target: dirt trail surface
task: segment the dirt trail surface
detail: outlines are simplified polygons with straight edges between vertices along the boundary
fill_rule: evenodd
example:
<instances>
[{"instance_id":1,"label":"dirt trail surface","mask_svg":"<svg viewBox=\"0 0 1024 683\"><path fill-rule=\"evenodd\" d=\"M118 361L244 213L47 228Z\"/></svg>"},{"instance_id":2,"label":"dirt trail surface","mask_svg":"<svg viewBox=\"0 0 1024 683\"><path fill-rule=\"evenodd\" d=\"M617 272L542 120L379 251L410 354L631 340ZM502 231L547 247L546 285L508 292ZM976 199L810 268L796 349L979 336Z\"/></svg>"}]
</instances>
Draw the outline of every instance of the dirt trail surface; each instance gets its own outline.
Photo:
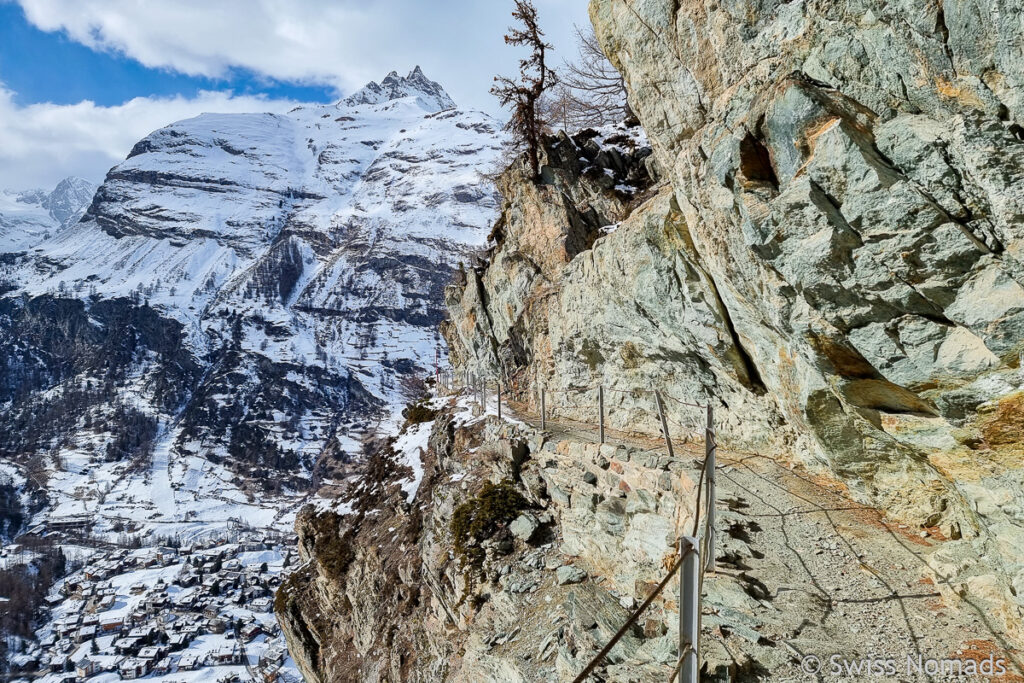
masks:
<instances>
[{"instance_id":1,"label":"dirt trail surface","mask_svg":"<svg viewBox=\"0 0 1024 683\"><path fill-rule=\"evenodd\" d=\"M946 541L936 529L919 530L886 521L881 511L855 503L841 485L762 455L719 451L717 472L718 572L705 576L702 624L702 659L712 680L748 680L756 674L774 681L825 681L859 679L902 681L1024 681L1021 652L1014 650L981 608L954 594L929 564L929 554ZM545 435L549 440L597 442L597 430L593 425L548 419ZM642 436L608 432L607 442L664 451L664 442ZM695 480L703 459L703 442L676 445L676 457L689 458ZM540 421L518 405L503 408L506 415L539 429Z\"/></svg>"}]
</instances>

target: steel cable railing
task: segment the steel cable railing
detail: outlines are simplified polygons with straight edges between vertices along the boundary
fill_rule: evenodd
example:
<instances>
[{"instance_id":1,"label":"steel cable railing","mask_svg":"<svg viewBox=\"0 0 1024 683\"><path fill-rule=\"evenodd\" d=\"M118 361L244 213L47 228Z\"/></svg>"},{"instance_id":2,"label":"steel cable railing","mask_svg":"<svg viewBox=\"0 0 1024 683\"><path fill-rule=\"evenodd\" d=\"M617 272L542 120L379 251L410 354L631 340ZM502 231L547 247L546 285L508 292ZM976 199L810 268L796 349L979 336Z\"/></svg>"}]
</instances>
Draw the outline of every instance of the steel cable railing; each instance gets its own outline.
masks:
<instances>
[{"instance_id":1,"label":"steel cable railing","mask_svg":"<svg viewBox=\"0 0 1024 683\"><path fill-rule=\"evenodd\" d=\"M715 569L714 555L715 539L715 478L717 442L713 410L710 406L684 400L654 389L617 389L598 386L573 386L557 389L541 388L539 398L541 429L545 431L547 420L546 394L565 396L572 407L578 408L579 404L570 398L580 393L596 391L598 400L598 425L600 442L605 443L605 393L625 394L635 398L647 393L654 396L661 427L670 456L674 454L669 424L691 435L699 435L699 427L682 424L669 416L663 405L663 397L683 407L706 411L706 424L704 428L705 454L697 484L692 535L679 538L678 554L674 565L658 585L597 654L588 663L573 682L580 683L586 680L637 621L641 615L669 584L676 574L680 575L679 649L677 662L672 672L671 681L679 675L679 683L696 683L699 658L700 615L704 573ZM487 377L478 373L466 371L465 384L478 399L485 413L487 408ZM496 381L499 418L501 413L501 379ZM449 388L454 388L456 375L452 372L447 374Z\"/></svg>"}]
</instances>

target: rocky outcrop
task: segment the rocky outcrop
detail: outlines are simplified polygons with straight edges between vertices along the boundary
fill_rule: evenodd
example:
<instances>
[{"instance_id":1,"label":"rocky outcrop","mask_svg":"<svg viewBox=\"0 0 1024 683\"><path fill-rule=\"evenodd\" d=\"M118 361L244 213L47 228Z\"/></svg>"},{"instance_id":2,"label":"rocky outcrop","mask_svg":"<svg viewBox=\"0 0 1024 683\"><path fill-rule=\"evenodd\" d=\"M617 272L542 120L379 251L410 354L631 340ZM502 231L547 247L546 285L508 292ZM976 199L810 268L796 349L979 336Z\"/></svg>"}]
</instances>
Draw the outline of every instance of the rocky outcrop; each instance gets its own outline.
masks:
<instances>
[{"instance_id":1,"label":"rocky outcrop","mask_svg":"<svg viewBox=\"0 0 1024 683\"><path fill-rule=\"evenodd\" d=\"M702 444L680 446L673 457L657 446L590 443L558 427L544 432L518 421L476 416L468 397L435 400L434 424L414 424L369 457L369 476L350 499L303 511L297 525L302 563L277 594L276 610L294 657L307 681L456 681L497 683L572 680L656 587L674 561L677 537L691 533ZM718 470L716 573L703 579L702 680L801 680L804 655L890 658L902 670L921 653L954 653L979 661L991 654L1011 669L1016 661L1001 624L1006 612L981 611L976 595L961 602L960 591L976 594L992 587L978 577L952 579L936 557L956 558L958 542L882 520L880 513L853 503L841 488L793 463L722 452ZM674 582L651 603L595 672L595 680L636 683L668 680L678 654L678 595ZM424 469L421 485L409 496L406 447L416 441L425 445L412 461Z\"/></svg>"},{"instance_id":2,"label":"rocky outcrop","mask_svg":"<svg viewBox=\"0 0 1024 683\"><path fill-rule=\"evenodd\" d=\"M431 427L431 437L422 457L424 478L414 498L407 498L398 483L402 475L397 456L387 444L370 458L371 475L352 499L325 509L306 508L297 522L302 567L279 590L275 606L292 654L308 681L440 681L493 682L570 680L603 645L662 576L677 534L693 513L678 502L693 496L693 463L638 449L551 439L528 427L469 415L467 403L451 401ZM663 681L677 640L667 611L675 609L675 597L669 592L653 608L643 626L634 629L611 654L608 680ZM470 510L479 524L459 525Z\"/></svg>"},{"instance_id":3,"label":"rocky outcrop","mask_svg":"<svg viewBox=\"0 0 1024 683\"><path fill-rule=\"evenodd\" d=\"M1020 61L1012 55L1019 9L1002 3L720 3L591 1L591 15L600 42L627 82L632 106L648 135L655 185L624 198L616 192L613 163L588 153L581 138L547 141L543 182L533 186L516 166L501 180L506 201L492 253L447 294L452 321L444 328L458 366L500 375L520 397L534 404L541 386L555 415L593 420L597 386L604 385L610 426L656 434L658 425L649 390L715 407L721 439L730 446L796 456L821 472L841 479L860 500L884 509L895 519L957 539L929 559L947 580L972 580L976 595L999 613L1003 629L1020 635L1022 560L1010 547L1024 530L1024 497L1014 419L1024 381L1019 357L1024 347L1024 288L1021 172L1024 168ZM700 417L669 399L671 429L697 429ZM601 171L590 175L576 161L582 157Z\"/></svg>"}]
</instances>

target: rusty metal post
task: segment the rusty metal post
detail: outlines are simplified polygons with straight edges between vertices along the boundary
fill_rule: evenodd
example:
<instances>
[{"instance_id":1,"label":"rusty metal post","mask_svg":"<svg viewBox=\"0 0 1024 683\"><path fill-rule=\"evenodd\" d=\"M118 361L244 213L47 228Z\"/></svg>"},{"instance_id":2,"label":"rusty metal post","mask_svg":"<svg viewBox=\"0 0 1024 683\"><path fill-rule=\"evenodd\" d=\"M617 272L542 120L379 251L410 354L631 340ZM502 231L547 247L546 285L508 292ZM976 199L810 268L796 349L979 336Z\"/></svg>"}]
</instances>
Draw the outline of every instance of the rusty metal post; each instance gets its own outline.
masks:
<instances>
[{"instance_id":1,"label":"rusty metal post","mask_svg":"<svg viewBox=\"0 0 1024 683\"><path fill-rule=\"evenodd\" d=\"M601 444L605 443L604 405L604 390L602 384L599 388L599 435Z\"/></svg>"},{"instance_id":2,"label":"rusty metal post","mask_svg":"<svg viewBox=\"0 0 1024 683\"><path fill-rule=\"evenodd\" d=\"M710 403L707 408L707 423L705 439L706 455L707 496L706 529L705 533L706 541L706 571L715 572L715 523L716 511L715 507L716 495L716 452L717 448L713 409Z\"/></svg>"},{"instance_id":3,"label":"rusty metal post","mask_svg":"<svg viewBox=\"0 0 1024 683\"><path fill-rule=\"evenodd\" d=\"M546 431L546 390L543 386L541 389L541 429Z\"/></svg>"},{"instance_id":4,"label":"rusty metal post","mask_svg":"<svg viewBox=\"0 0 1024 683\"><path fill-rule=\"evenodd\" d=\"M656 389L654 393L656 401L656 405L659 413L662 429L666 442L669 455L670 458L674 458L674 449L671 440L663 402L659 392Z\"/></svg>"},{"instance_id":5,"label":"rusty metal post","mask_svg":"<svg viewBox=\"0 0 1024 683\"><path fill-rule=\"evenodd\" d=\"M502 416L501 407L501 383L500 378L496 380L497 384L497 394L496 392L497 400L497 416L500 421Z\"/></svg>"},{"instance_id":6,"label":"rusty metal post","mask_svg":"<svg viewBox=\"0 0 1024 683\"><path fill-rule=\"evenodd\" d=\"M682 567L680 572L679 625L679 656L682 660L679 675L679 683L698 683L699 655L699 628L700 592L699 581L700 569L699 544L696 538L684 536L679 540L679 551L682 558Z\"/></svg>"}]
</instances>

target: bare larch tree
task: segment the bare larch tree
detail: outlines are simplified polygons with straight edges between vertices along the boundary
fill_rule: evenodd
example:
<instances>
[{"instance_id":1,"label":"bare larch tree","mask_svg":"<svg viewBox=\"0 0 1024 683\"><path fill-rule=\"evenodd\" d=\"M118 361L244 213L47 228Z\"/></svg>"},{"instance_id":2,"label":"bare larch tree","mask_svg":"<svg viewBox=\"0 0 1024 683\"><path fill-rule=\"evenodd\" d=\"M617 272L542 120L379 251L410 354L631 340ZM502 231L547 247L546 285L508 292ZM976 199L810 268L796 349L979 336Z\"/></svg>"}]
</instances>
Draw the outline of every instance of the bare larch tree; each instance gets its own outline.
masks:
<instances>
[{"instance_id":1,"label":"bare larch tree","mask_svg":"<svg viewBox=\"0 0 1024 683\"><path fill-rule=\"evenodd\" d=\"M550 117L567 131L629 121L635 117L627 101L627 93L624 80L603 52L592 28L582 29L578 25L575 29L577 38L578 56L576 60L565 62L560 70L558 87L546 98L545 107Z\"/></svg>"},{"instance_id":2,"label":"bare larch tree","mask_svg":"<svg viewBox=\"0 0 1024 683\"><path fill-rule=\"evenodd\" d=\"M545 123L540 105L545 92L555 85L558 79L554 71L546 64L546 53L554 48L545 42L538 22L537 11L531 0L514 0L515 6L512 16L521 26L512 26L504 37L505 43L514 46L528 46L531 50L530 56L520 60L520 72L518 80L502 76L495 77L491 93L497 97L503 107L512 106L511 116L506 128L527 152L533 178L536 182L540 176L539 146Z\"/></svg>"}]
</instances>

